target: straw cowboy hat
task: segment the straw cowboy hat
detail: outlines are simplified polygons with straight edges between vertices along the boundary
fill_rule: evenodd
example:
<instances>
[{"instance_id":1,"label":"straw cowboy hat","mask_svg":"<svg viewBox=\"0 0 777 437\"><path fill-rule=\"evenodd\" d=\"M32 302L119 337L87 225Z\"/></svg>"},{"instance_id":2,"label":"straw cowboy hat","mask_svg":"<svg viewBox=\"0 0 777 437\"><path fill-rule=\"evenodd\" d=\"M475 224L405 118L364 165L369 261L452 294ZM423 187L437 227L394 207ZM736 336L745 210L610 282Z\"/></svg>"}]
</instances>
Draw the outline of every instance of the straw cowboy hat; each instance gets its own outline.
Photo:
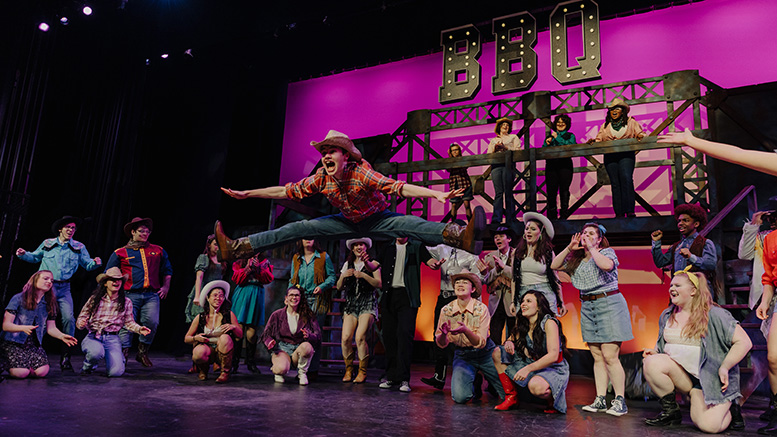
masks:
<instances>
[{"instance_id":1,"label":"straw cowboy hat","mask_svg":"<svg viewBox=\"0 0 777 437\"><path fill-rule=\"evenodd\" d=\"M346 241L346 245L348 249L348 250L352 250L353 246L354 245L358 243L363 243L365 244L367 249L370 249L372 246L372 241L370 238L364 237L362 238L350 239Z\"/></svg>"},{"instance_id":2,"label":"straw cowboy hat","mask_svg":"<svg viewBox=\"0 0 777 437\"><path fill-rule=\"evenodd\" d=\"M497 120L495 125L495 129L494 130L496 134L500 134L500 127L502 123L508 123L508 133L512 133L512 126L513 120L505 117Z\"/></svg>"},{"instance_id":3,"label":"straw cowboy hat","mask_svg":"<svg viewBox=\"0 0 777 437\"><path fill-rule=\"evenodd\" d=\"M103 273L99 274L96 279L97 283L100 284L108 279L120 279L123 281L127 281L129 274L122 274L121 270L117 267L112 267L108 269Z\"/></svg>"},{"instance_id":4,"label":"straw cowboy hat","mask_svg":"<svg viewBox=\"0 0 777 437\"><path fill-rule=\"evenodd\" d=\"M453 284L460 279L467 279L473 284L473 288L472 297L477 298L481 295L482 287L482 283L480 279L476 274L464 269L459 273L451 275L450 279Z\"/></svg>"},{"instance_id":5,"label":"straw cowboy hat","mask_svg":"<svg viewBox=\"0 0 777 437\"><path fill-rule=\"evenodd\" d=\"M325 139L319 142L311 141L311 145L318 150L320 153L323 146L334 146L343 149L349 156L351 160L358 162L362 160L362 154L355 146L348 136L340 132L334 130L330 130Z\"/></svg>"},{"instance_id":6,"label":"straw cowboy hat","mask_svg":"<svg viewBox=\"0 0 777 437\"><path fill-rule=\"evenodd\" d=\"M542 225L543 229L546 233L550 239L553 239L555 232L554 228L550 220L545 216L541 214L534 212L528 212L523 214L523 220L525 225L529 220L534 220L539 221Z\"/></svg>"},{"instance_id":7,"label":"straw cowboy hat","mask_svg":"<svg viewBox=\"0 0 777 437\"><path fill-rule=\"evenodd\" d=\"M621 107L623 110L624 114L628 114L630 108L628 104L620 98L616 98L611 101L609 105L607 106L608 110L612 109L616 107Z\"/></svg>"},{"instance_id":8,"label":"straw cowboy hat","mask_svg":"<svg viewBox=\"0 0 777 437\"><path fill-rule=\"evenodd\" d=\"M228 282L221 280L216 280L207 283L202 289L199 297L200 305L203 308L209 296L209 293L215 289L220 289L224 290L225 300L229 299L230 290L230 286Z\"/></svg>"},{"instance_id":9,"label":"straw cowboy hat","mask_svg":"<svg viewBox=\"0 0 777 437\"><path fill-rule=\"evenodd\" d=\"M148 231L153 231L153 222L151 218L146 218L134 217L129 223L125 224L123 228L124 232L127 237L131 237L131 231L141 226L145 226L150 230Z\"/></svg>"}]
</instances>

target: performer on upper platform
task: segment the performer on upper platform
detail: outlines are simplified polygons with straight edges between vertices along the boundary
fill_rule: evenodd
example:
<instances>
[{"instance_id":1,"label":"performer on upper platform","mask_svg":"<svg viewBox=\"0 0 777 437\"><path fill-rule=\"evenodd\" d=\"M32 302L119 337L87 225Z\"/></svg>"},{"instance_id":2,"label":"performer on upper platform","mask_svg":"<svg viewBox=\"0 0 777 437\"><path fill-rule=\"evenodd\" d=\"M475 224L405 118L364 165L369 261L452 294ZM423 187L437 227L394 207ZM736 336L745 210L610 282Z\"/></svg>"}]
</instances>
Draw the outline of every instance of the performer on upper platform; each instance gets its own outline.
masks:
<instances>
[{"instance_id":1,"label":"performer on upper platform","mask_svg":"<svg viewBox=\"0 0 777 437\"><path fill-rule=\"evenodd\" d=\"M672 132L659 136L657 140L658 143L670 143L688 146L707 155L774 176L777 176L777 154L770 152L766 152L744 149L728 144L713 142L695 137L690 130L686 128L683 132Z\"/></svg>"},{"instance_id":2,"label":"performer on upper platform","mask_svg":"<svg viewBox=\"0 0 777 437\"><path fill-rule=\"evenodd\" d=\"M635 197L633 175L636 159L636 152L632 151L621 152L604 154L604 164L611 183L614 213L616 217L635 217ZM605 121L596 137L587 143L632 138L640 140L647 135L641 126L633 117L629 117L629 105L617 97L610 103Z\"/></svg>"},{"instance_id":3,"label":"performer on upper platform","mask_svg":"<svg viewBox=\"0 0 777 437\"><path fill-rule=\"evenodd\" d=\"M574 235L569 245L554 258L551 267L556 270L562 270L570 274L573 286L580 291L581 307L581 328L583 340L587 343L594 359L594 375L596 390L596 397L593 403L581 408L586 412L603 412L620 417L628 412L625 400L625 373L619 359L621 343L633 339L631 323L627 302L618 289L618 258L606 239L604 226L596 223L586 223L583 228L582 232ZM609 382L611 382L616 396L608 410L605 399Z\"/></svg>"},{"instance_id":4,"label":"performer on upper platform","mask_svg":"<svg viewBox=\"0 0 777 437\"><path fill-rule=\"evenodd\" d=\"M666 253L661 251L663 231L657 230L651 234L652 240L652 252L654 263L658 268L671 267L671 273L683 270L688 266L692 266L691 272L703 272L709 281L708 287L711 292L715 291L714 280L717 261L717 253L714 243L698 233L707 225L707 213L699 204L682 204L675 208L674 216L677 221L677 225L681 235L681 240L673 244Z\"/></svg>"},{"instance_id":5,"label":"performer on upper platform","mask_svg":"<svg viewBox=\"0 0 777 437\"><path fill-rule=\"evenodd\" d=\"M508 211L512 210L513 200L513 163L508 167L504 164L491 164L491 177L495 191L491 223L502 223L505 207ZM512 133L512 120L506 118L502 118L497 120L495 127L496 137L490 140L487 151L489 154L502 152L519 150L520 144L518 137ZM512 218L508 217L506 221L511 222Z\"/></svg>"},{"instance_id":6,"label":"performer on upper platform","mask_svg":"<svg viewBox=\"0 0 777 437\"><path fill-rule=\"evenodd\" d=\"M547 207L547 217L553 220L560 219L567 219L569 215L570 187L573 179L573 164L571 156L566 158L548 159L546 163L545 173L546 179ZM555 119L554 124L555 130L551 130L545 141L545 146L556 146L577 144L577 140L574 134L568 131L571 127L571 118L565 114L560 114ZM561 215L558 214L557 200L557 194L560 198L560 205Z\"/></svg>"},{"instance_id":7,"label":"performer on upper platform","mask_svg":"<svg viewBox=\"0 0 777 437\"><path fill-rule=\"evenodd\" d=\"M716 433L724 431L735 420L742 421L740 409L735 400L741 396L739 389L739 362L746 356L752 345L748 336L731 314L713 303L710 292L706 288L707 281L703 274L690 272L690 268L675 273L669 291L672 303L661 315L659 321L659 335L655 349L645 349L643 365L645 377L653 391L658 397L663 411L656 417L645 421L650 426L663 426L681 423L682 416L676 400L676 390L690 395L691 421L703 432Z\"/></svg>"},{"instance_id":8,"label":"performer on upper platform","mask_svg":"<svg viewBox=\"0 0 777 437\"><path fill-rule=\"evenodd\" d=\"M476 250L476 243L485 225L485 215L481 206L475 209L474 216L466 228L453 224L435 223L410 215L404 215L390 211L386 194L393 194L405 197L419 197L434 198L441 202L464 193L463 189L447 192L441 192L391 179L373 170L368 162L362 159L361 153L345 134L330 129L324 141L311 143L321 154L322 167L315 174L295 183L246 191L237 191L221 188L226 194L236 199L259 198L299 200L320 193L341 210L339 214L290 223L277 229L258 233L236 240L229 239L224 233L220 222L216 223L215 229L222 259L226 260L249 257L255 252L282 245L300 238L344 239L368 236L377 236L394 238L412 237L429 245L446 244L472 252Z\"/></svg>"},{"instance_id":9,"label":"performer on upper platform","mask_svg":"<svg viewBox=\"0 0 777 437\"><path fill-rule=\"evenodd\" d=\"M160 305L160 299L164 299L167 295L169 290L172 272L172 268L166 252L161 246L150 244L148 240L153 228L153 221L149 218L136 217L124 226L124 232L130 239L127 245L115 250L107 262L106 271L112 267L119 267L122 274L129 276L123 285L126 295L132 300L134 317L137 322L151 330L150 334L140 336L136 360L146 367L152 367L152 363L148 357L148 352L152 343L159 323ZM123 328L120 333L124 355L127 356L132 342L131 334Z\"/></svg>"},{"instance_id":10,"label":"performer on upper platform","mask_svg":"<svg viewBox=\"0 0 777 437\"><path fill-rule=\"evenodd\" d=\"M51 231L58 236L44 240L34 252L29 252L21 248L17 249L16 254L21 260L31 263L40 263L40 270L47 270L53 273L53 292L56 298L62 324L62 329L65 334L73 336L75 332L75 320L71 290L70 280L80 266L89 271L97 269L102 263L100 257L91 258L84 244L73 239L74 234L81 222L80 218L65 216L52 224ZM65 345L60 364L62 370L72 370L69 347Z\"/></svg>"},{"instance_id":11,"label":"performer on upper platform","mask_svg":"<svg viewBox=\"0 0 777 437\"><path fill-rule=\"evenodd\" d=\"M467 167L461 167L448 169L449 174L450 186L451 191L455 191L461 189L465 190L461 195L450 198L451 208L451 221L456 220L459 208L463 203L467 220L471 219L473 214L470 203L474 199L472 186ZM448 157L462 157L462 150L459 144L453 143L449 146Z\"/></svg>"}]
</instances>

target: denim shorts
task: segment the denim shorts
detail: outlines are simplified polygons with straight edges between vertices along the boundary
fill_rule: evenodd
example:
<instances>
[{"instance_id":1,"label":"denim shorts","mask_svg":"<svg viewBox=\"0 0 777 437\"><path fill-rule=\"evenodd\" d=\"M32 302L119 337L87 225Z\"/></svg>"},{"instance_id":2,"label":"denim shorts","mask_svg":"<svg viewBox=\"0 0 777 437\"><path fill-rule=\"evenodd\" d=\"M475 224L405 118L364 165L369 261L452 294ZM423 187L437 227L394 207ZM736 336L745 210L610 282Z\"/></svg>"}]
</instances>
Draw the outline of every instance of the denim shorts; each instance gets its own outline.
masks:
<instances>
[{"instance_id":1,"label":"denim shorts","mask_svg":"<svg viewBox=\"0 0 777 437\"><path fill-rule=\"evenodd\" d=\"M274 353L284 352L290 356L294 353L299 345L287 343L286 342L278 341L272 351Z\"/></svg>"}]
</instances>

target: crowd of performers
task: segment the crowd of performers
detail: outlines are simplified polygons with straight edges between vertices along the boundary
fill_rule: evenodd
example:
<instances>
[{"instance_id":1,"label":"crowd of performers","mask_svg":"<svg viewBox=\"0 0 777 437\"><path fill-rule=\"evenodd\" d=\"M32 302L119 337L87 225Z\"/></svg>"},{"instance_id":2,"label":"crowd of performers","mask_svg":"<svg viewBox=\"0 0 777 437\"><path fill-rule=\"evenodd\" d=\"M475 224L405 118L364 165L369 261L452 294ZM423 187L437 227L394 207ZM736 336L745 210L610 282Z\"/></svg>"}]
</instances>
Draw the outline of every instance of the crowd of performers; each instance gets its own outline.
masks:
<instances>
[{"instance_id":1,"label":"crowd of performers","mask_svg":"<svg viewBox=\"0 0 777 437\"><path fill-rule=\"evenodd\" d=\"M581 410L620 416L628 413L625 397L625 373L619 358L621 344L633 338L628 304L618 285L618 256L608 242L604 225L587 222L559 253L554 253L556 202L546 215L525 212L522 236L502 224L496 203L490 233L497 250L481 254L487 224L482 206L471 209L472 189L465 171L451 178L452 191L441 192L394 180L373 170L347 136L332 130L323 141L310 143L321 153L323 166L314 175L288 185L244 191L221 189L232 198L301 199L321 192L341 213L294 223L234 240L225 235L218 221L195 265L195 283L184 309L189 326L184 342L193 346L191 371L205 381L211 368L218 369L217 383L227 382L237 369L245 343L247 370L260 374L255 360L258 342L270 352L275 381L282 384L293 366L299 385L306 385L318 371L321 354L321 329L332 306L332 291L342 292L342 354L345 366L344 382L365 383L369 358L368 330L379 319L387 364L379 388L410 392L410 365L420 294L421 264L440 271L440 289L434 316L435 374L420 380L441 391L450 372L450 391L455 404L481 398L483 378L498 401L497 410L517 408L522 391L543 401L548 413L565 413L569 367L562 318L567 312L557 272L565 272L579 293L582 337L592 352L596 397ZM108 377L123 375L134 333L139 335L136 359L142 366L153 367L148 352L158 326L160 301L168 295L172 273L166 250L148 241L154 225L150 218L134 218L123 227L129 243L113 252L105 264L72 238L81 220L67 215L52 225L53 238L46 239L35 251L17 250L17 258L41 266L6 307L0 340L0 369L15 378L45 377L50 367L42 343L45 333L63 342L61 369L72 370L70 349L76 347L75 328L88 331L80 345L85 357L81 374L93 374L103 360ZM713 303L712 276L718 256L713 243L699 234L708 217L699 205L680 205L674 212L681 238L664 253L661 230L651 233L654 264L671 271L670 304L660 317L656 348L644 351L643 372L663 411L645 422L656 427L680 423L682 417L676 398L677 392L689 395L691 420L700 430L713 433L745 426L741 415L738 364L751 348L750 339L730 313ZM777 268L776 198L769 210L756 213L744 227L739 256L754 260L753 305L761 298L756 310L768 340L771 388L777 389L777 335L771 335ZM436 223L390 211L386 194L451 201L455 208L464 204L468 222ZM297 244L283 305L265 321L264 285L274 281L273 267L261 252L289 243ZM613 186L616 215L633 216L633 152L604 157ZM614 101L597 140L645 136L623 102ZM76 319L69 280L80 265L86 270L105 269ZM568 214L570 163L561 160L547 165L557 173L548 184L559 189L561 218ZM723 157L734 147L697 139L687 132L663 136L660 141L684 144ZM332 258L315 243L323 239L345 240L348 253L337 275ZM511 150L517 141L508 122L500 120L488 151ZM569 116L558 116L547 145L575 144ZM761 418L769 423L758 432L777 435L777 393ZM373 237L391 241L380 248L373 247ZM450 147L450 156L461 156L461 147ZM490 173L498 181L501 172L498 166ZM607 403L608 386L612 387L615 396ZM231 269L234 288L224 278ZM480 299L484 286L489 298Z\"/></svg>"}]
</instances>

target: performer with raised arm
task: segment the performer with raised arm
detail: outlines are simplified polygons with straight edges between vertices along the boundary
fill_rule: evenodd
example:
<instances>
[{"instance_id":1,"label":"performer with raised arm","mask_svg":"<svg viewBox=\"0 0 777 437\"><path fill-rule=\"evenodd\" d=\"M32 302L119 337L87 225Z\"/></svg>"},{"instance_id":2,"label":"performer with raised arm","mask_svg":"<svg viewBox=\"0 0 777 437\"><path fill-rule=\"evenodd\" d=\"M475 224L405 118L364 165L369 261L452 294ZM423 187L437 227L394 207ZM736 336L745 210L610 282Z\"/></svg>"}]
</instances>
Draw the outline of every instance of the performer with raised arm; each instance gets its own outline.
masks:
<instances>
[{"instance_id":1,"label":"performer with raised arm","mask_svg":"<svg viewBox=\"0 0 777 437\"><path fill-rule=\"evenodd\" d=\"M216 222L215 229L221 258L225 260L249 257L256 252L282 245L298 239L343 239L371 236L395 238L412 237L428 245L447 244L473 253L476 249L476 244L485 225L485 214L482 207L475 208L474 216L466 228L459 225L430 222L412 215L404 215L390 211L386 195L393 194L405 197L419 197L434 198L441 202L462 194L464 189L447 192L440 192L389 178L373 170L368 162L362 159L361 153L345 134L330 129L324 141L311 143L321 154L322 167L315 174L297 182L279 186L243 191L221 188L228 195L237 199L256 198L297 200L321 193L336 207L340 209L339 214L290 223L277 229L265 231L235 240L229 239L224 233L220 222Z\"/></svg>"},{"instance_id":2,"label":"performer with raised arm","mask_svg":"<svg viewBox=\"0 0 777 437\"><path fill-rule=\"evenodd\" d=\"M84 244L73 239L74 234L81 222L80 218L69 216L64 216L52 224L51 230L57 237L47 239L42 242L35 251L29 252L21 248L17 249L16 256L23 261L31 263L40 263L40 270L46 270L53 273L53 292L56 298L62 324L62 330L65 334L73 336L75 332L75 320L70 281L79 266L88 271L96 270L102 263L100 257L91 258ZM61 370L72 370L73 368L70 362L70 347L65 343L60 363Z\"/></svg>"}]
</instances>

